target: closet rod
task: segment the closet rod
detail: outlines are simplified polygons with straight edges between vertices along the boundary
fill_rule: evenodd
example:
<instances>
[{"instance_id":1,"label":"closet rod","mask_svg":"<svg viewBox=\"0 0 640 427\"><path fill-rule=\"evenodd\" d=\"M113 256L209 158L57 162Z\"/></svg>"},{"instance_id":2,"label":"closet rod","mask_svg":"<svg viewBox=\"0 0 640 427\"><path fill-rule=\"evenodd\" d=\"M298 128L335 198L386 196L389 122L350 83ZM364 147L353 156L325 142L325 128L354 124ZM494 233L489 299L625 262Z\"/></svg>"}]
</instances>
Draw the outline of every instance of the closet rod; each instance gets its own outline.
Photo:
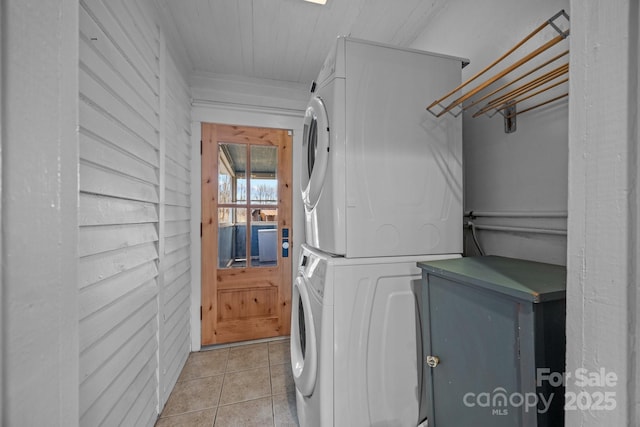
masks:
<instances>
[{"instance_id":1,"label":"closet rod","mask_svg":"<svg viewBox=\"0 0 640 427\"><path fill-rule=\"evenodd\" d=\"M504 232L527 233L541 234L560 235L567 235L567 230L563 229L540 228L532 227L507 226L489 225L484 225L472 223L471 224L467 223L468 228L472 226L479 230L498 231Z\"/></svg>"},{"instance_id":2,"label":"closet rod","mask_svg":"<svg viewBox=\"0 0 640 427\"><path fill-rule=\"evenodd\" d=\"M568 216L568 211L483 211L472 210L464 212L464 217L478 218L482 217L495 218L562 218L566 219Z\"/></svg>"}]
</instances>

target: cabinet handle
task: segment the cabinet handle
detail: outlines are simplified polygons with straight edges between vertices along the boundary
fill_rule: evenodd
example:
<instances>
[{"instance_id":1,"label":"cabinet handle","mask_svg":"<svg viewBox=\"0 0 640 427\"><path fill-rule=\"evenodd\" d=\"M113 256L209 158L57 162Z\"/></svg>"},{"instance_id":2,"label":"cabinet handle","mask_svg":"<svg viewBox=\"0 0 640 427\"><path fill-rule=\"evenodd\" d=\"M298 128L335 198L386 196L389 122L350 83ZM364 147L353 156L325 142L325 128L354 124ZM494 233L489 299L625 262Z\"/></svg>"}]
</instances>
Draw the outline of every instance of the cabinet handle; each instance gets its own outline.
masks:
<instances>
[{"instance_id":1,"label":"cabinet handle","mask_svg":"<svg viewBox=\"0 0 640 427\"><path fill-rule=\"evenodd\" d=\"M426 359L426 362L429 367L434 368L440 363L440 360L438 356L433 356L429 355Z\"/></svg>"}]
</instances>

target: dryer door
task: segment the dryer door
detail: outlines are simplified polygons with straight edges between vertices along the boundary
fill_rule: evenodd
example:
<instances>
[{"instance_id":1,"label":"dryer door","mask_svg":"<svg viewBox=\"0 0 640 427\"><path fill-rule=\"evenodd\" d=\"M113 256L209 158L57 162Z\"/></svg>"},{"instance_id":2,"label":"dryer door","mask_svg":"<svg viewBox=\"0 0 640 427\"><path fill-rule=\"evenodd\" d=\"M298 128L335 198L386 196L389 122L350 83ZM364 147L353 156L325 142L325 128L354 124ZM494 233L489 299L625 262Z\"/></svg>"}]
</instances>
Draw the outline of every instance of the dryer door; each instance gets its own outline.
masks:
<instances>
[{"instance_id":1,"label":"dryer door","mask_svg":"<svg viewBox=\"0 0 640 427\"><path fill-rule=\"evenodd\" d=\"M320 196L329 160L330 138L329 123L324 101L320 97L316 96L310 102L306 110L304 119L303 142L303 164L301 170L301 182L302 194L306 209L309 211L314 208Z\"/></svg>"},{"instance_id":2,"label":"dryer door","mask_svg":"<svg viewBox=\"0 0 640 427\"><path fill-rule=\"evenodd\" d=\"M293 287L292 308L291 337L290 341L291 361L294 379L297 389L305 396L310 396L314 389L316 380L317 368L317 350L314 319L311 303L307 289L307 285L303 276L297 276Z\"/></svg>"}]
</instances>

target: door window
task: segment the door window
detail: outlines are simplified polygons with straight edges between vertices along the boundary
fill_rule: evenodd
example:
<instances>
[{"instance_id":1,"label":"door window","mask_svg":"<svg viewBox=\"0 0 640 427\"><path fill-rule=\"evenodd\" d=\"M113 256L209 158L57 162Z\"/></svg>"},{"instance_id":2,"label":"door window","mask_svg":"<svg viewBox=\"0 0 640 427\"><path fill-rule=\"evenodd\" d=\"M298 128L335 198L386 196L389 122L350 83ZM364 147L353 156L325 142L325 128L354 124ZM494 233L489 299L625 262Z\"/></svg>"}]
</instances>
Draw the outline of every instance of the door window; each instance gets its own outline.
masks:
<instances>
[{"instance_id":1,"label":"door window","mask_svg":"<svg viewBox=\"0 0 640 427\"><path fill-rule=\"evenodd\" d=\"M278 147L219 142L218 162L218 268L272 267L277 264L278 244Z\"/></svg>"}]
</instances>

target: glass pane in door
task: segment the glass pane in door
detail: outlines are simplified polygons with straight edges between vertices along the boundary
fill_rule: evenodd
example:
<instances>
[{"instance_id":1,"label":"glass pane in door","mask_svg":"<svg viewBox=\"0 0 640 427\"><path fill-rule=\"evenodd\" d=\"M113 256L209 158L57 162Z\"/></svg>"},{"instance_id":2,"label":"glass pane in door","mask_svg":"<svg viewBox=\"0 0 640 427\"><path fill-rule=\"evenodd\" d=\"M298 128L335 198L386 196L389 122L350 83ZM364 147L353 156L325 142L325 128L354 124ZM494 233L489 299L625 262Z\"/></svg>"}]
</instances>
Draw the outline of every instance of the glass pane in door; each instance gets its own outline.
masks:
<instances>
[{"instance_id":1,"label":"glass pane in door","mask_svg":"<svg viewBox=\"0 0 640 427\"><path fill-rule=\"evenodd\" d=\"M218 204L219 210L218 233L218 268L238 268L276 266L278 258L278 179L277 174L278 160L278 147L266 145L253 145L237 143L220 143L218 155Z\"/></svg>"},{"instance_id":2,"label":"glass pane in door","mask_svg":"<svg viewBox=\"0 0 640 427\"><path fill-rule=\"evenodd\" d=\"M246 178L247 168L247 146L243 144L239 144L221 143L218 155L218 204L245 204L247 199L247 182Z\"/></svg>"},{"instance_id":3,"label":"glass pane in door","mask_svg":"<svg viewBox=\"0 0 640 427\"><path fill-rule=\"evenodd\" d=\"M227 207L218 209L218 268L241 268L247 266L247 233L247 208L231 208Z\"/></svg>"},{"instance_id":4,"label":"glass pane in door","mask_svg":"<svg viewBox=\"0 0 640 427\"><path fill-rule=\"evenodd\" d=\"M251 223L251 267L262 267L273 266L277 264L279 241L277 210L275 207L271 209L253 209Z\"/></svg>"},{"instance_id":5,"label":"glass pane in door","mask_svg":"<svg viewBox=\"0 0 640 427\"><path fill-rule=\"evenodd\" d=\"M278 152L277 147L271 146L264 146L252 145L250 154L251 158L250 165L251 177L251 203L265 205L277 205L278 199L278 191L277 170L278 166L277 157Z\"/></svg>"}]
</instances>

